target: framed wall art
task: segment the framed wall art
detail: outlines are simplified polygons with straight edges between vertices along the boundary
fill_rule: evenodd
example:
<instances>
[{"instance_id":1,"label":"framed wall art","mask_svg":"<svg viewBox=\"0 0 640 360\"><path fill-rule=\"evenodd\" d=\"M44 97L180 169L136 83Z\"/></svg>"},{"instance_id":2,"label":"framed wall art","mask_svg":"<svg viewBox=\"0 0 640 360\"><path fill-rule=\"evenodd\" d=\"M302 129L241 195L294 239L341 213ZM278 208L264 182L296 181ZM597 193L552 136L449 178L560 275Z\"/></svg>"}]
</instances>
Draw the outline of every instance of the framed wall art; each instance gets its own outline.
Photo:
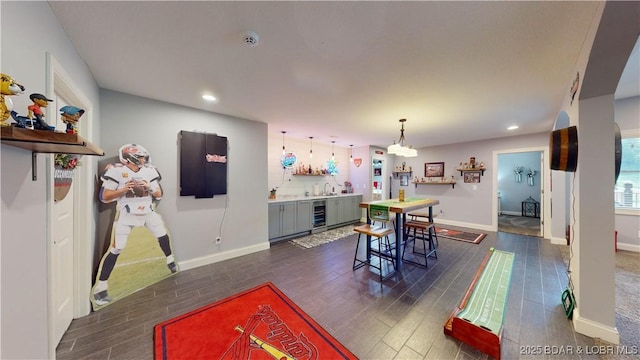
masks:
<instances>
[{"instance_id":1,"label":"framed wall art","mask_svg":"<svg viewBox=\"0 0 640 360\"><path fill-rule=\"evenodd\" d=\"M431 163L425 163L425 177L444 177L444 162L433 162Z\"/></svg>"},{"instance_id":2,"label":"framed wall art","mask_svg":"<svg viewBox=\"0 0 640 360\"><path fill-rule=\"evenodd\" d=\"M481 171L465 171L464 174L464 182L467 183L480 183Z\"/></svg>"}]
</instances>

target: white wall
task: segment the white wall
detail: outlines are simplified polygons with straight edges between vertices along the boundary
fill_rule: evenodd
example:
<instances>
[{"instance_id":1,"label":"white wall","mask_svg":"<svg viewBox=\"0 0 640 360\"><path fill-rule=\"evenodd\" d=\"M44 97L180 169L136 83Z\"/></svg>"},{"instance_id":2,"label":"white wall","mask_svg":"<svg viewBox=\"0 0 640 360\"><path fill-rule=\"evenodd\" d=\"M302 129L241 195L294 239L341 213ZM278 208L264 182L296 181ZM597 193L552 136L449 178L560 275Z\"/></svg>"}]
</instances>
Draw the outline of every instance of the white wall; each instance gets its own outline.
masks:
<instances>
[{"instance_id":1,"label":"white wall","mask_svg":"<svg viewBox=\"0 0 640 360\"><path fill-rule=\"evenodd\" d=\"M47 326L48 310L47 267L47 189L48 185L46 161L51 155L39 154L37 164L38 181L31 181L31 152L2 144L0 148L1 180L0 285L1 316L0 321L0 359L44 359L49 357ZM46 55L48 51L57 60L88 99L94 106L94 111L99 112L98 88L83 60L77 54L73 46L53 15L47 2L4 2L0 3L1 23L1 71L11 76L27 88L24 94L12 97L15 110L22 114L26 113L26 107L31 104L29 94L35 92L47 95ZM86 136L91 142L98 138L98 126L94 124L94 133ZM49 109L46 119L53 119L58 109ZM86 166L95 161L93 157L84 157L83 162ZM99 122L99 114L91 114L95 123Z\"/></svg>"},{"instance_id":2,"label":"white wall","mask_svg":"<svg viewBox=\"0 0 640 360\"><path fill-rule=\"evenodd\" d=\"M158 207L168 227L177 262L183 270L247 253L268 248L267 180L262 174L267 174L267 156L264 150L267 146L267 128L266 124L221 115L111 91L103 90L100 97L102 105L102 145L107 157L117 155L118 148L127 143L135 143L143 146L149 151L152 163L158 168L162 176L163 197ZM192 196L179 196L179 166L178 135L181 130L214 133L228 138L228 156L227 195L217 195L210 199L196 199ZM219 234L223 242L215 246L214 241Z\"/></svg>"},{"instance_id":3,"label":"white wall","mask_svg":"<svg viewBox=\"0 0 640 360\"><path fill-rule=\"evenodd\" d=\"M503 213L512 215L521 216L522 202L530 197L540 203L540 188L541 182L540 159L540 152L521 152L519 153L510 153L498 155L498 190L501 195L501 209ZM518 166L525 168L521 174L521 182L516 182L514 169ZM529 186L527 172L529 168L536 172L534 178L533 186Z\"/></svg>"},{"instance_id":4,"label":"white wall","mask_svg":"<svg viewBox=\"0 0 640 360\"><path fill-rule=\"evenodd\" d=\"M327 192L333 189L337 192L341 192L344 188L344 182L349 180L349 146L344 144L332 144L330 139L314 139L312 144L307 137L303 139L285 134L284 141L286 152L293 152L297 158L296 167L300 164L307 166L311 165L313 169L327 169L327 164L333 153L337 164L338 172L337 176L293 176L293 169L284 170L281 164L283 140L281 130L269 129L268 142L268 184L260 188L262 198L267 199L271 189L276 188L278 197L295 196L303 196L306 190L312 193L313 187L317 182L320 193L327 182ZM309 158L310 147L313 151L313 157Z\"/></svg>"}]
</instances>

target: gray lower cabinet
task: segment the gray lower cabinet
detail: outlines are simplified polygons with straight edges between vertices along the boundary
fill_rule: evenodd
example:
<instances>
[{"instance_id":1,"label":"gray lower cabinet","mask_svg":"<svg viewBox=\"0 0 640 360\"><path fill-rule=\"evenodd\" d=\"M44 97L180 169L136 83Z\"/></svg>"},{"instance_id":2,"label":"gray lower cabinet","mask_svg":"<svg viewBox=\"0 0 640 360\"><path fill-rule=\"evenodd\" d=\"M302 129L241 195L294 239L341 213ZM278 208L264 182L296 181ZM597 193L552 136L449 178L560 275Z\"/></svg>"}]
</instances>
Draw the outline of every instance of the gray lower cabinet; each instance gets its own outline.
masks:
<instances>
[{"instance_id":1,"label":"gray lower cabinet","mask_svg":"<svg viewBox=\"0 0 640 360\"><path fill-rule=\"evenodd\" d=\"M353 196L348 199L350 199L349 210L346 211L349 215L349 220L352 221L359 221L362 217L362 210L359 206L362 201L362 197L363 196L359 195L357 196Z\"/></svg>"},{"instance_id":2,"label":"gray lower cabinet","mask_svg":"<svg viewBox=\"0 0 640 360\"><path fill-rule=\"evenodd\" d=\"M297 205L295 200L290 202L286 202L269 204L269 239L276 238L296 233L296 217Z\"/></svg>"},{"instance_id":3,"label":"gray lower cabinet","mask_svg":"<svg viewBox=\"0 0 640 360\"><path fill-rule=\"evenodd\" d=\"M339 224L357 221L361 218L361 212L359 206L362 198L359 194L358 196L349 196L327 199L327 226L333 226Z\"/></svg>"},{"instance_id":4,"label":"gray lower cabinet","mask_svg":"<svg viewBox=\"0 0 640 360\"><path fill-rule=\"evenodd\" d=\"M283 240L299 234L308 233L313 230L313 200L299 200L274 203L270 203L268 212L269 236L269 240ZM360 194L356 196L352 196L330 197L326 199L326 227L335 227L341 224L357 222L361 217L361 211L359 207L362 198Z\"/></svg>"},{"instance_id":5,"label":"gray lower cabinet","mask_svg":"<svg viewBox=\"0 0 640 360\"><path fill-rule=\"evenodd\" d=\"M299 232L309 231L313 228L312 221L312 201L308 200L307 200L297 202L296 221L296 231Z\"/></svg>"}]
</instances>

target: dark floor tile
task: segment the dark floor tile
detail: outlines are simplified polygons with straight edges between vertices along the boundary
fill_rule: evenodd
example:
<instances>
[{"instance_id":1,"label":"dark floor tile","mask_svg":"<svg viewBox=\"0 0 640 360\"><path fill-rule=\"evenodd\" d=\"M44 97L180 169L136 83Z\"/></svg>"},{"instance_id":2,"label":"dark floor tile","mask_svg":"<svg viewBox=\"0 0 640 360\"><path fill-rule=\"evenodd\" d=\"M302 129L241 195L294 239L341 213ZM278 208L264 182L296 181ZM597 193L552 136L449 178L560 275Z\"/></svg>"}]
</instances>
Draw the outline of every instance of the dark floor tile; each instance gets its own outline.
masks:
<instances>
[{"instance_id":1,"label":"dark floor tile","mask_svg":"<svg viewBox=\"0 0 640 360\"><path fill-rule=\"evenodd\" d=\"M490 247L514 252L516 256L505 315L502 354L503 359L527 358L520 351L524 345L555 345L593 346L593 339L576 333L557 302L567 280L562 258L557 247L540 238L514 234L488 232L486 238L478 245L440 238L437 260L430 260L428 269L406 264L403 270L381 283L377 274L366 269L352 270L355 236L310 249L304 249L285 241L273 245L268 250L180 272L83 318L74 320L59 345L56 354L58 359L153 359L153 328L158 323L268 281L272 282L331 334L361 359L487 359L486 355L463 343L443 334L444 323L461 300Z\"/></svg>"}]
</instances>

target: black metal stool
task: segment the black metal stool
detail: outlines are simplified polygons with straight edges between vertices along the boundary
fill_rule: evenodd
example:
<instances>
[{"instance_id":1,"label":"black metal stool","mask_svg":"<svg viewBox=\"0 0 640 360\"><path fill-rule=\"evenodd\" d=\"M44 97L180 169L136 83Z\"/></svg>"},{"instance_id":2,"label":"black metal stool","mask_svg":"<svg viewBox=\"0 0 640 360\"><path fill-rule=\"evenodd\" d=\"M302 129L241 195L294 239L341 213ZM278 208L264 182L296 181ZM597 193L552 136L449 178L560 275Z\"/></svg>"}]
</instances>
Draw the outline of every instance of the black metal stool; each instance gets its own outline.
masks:
<instances>
[{"instance_id":1,"label":"black metal stool","mask_svg":"<svg viewBox=\"0 0 640 360\"><path fill-rule=\"evenodd\" d=\"M381 282L395 272L396 268L393 252L394 249L391 245L388 236L396 231L392 228L375 227L371 225L365 224L354 228L354 232L358 232L358 239L355 251L353 266L353 271L365 265L368 265L379 270L380 280ZM371 247L371 251L366 260L358 259L358 253L361 235L370 236L371 238L371 243L367 245ZM391 262L394 271L389 273L385 276L383 276L383 261ZM378 266L373 265L369 255L377 256L379 260ZM372 245L377 242L377 249L373 249ZM384 240L384 247L382 243Z\"/></svg>"},{"instance_id":2,"label":"black metal stool","mask_svg":"<svg viewBox=\"0 0 640 360\"><path fill-rule=\"evenodd\" d=\"M419 221L424 221L428 222L429 220L429 213L427 212L423 212L417 211L419 212L413 212L406 214L412 219L410 220ZM437 248L439 244L436 228L434 223L433 227L429 229L430 235L432 235L434 240L435 247ZM437 214L433 214L432 217L433 218L437 217Z\"/></svg>"},{"instance_id":3,"label":"black metal stool","mask_svg":"<svg viewBox=\"0 0 640 360\"><path fill-rule=\"evenodd\" d=\"M427 268L428 268L428 256L437 259L437 255L436 248L433 241L435 230L434 224L430 222L415 220L409 220L404 225L404 235L405 239L402 251L402 260L409 263ZM406 249L410 241L413 241L412 252L417 258L424 258L424 264L420 262L405 258ZM418 241L422 242L422 252L415 249Z\"/></svg>"}]
</instances>

